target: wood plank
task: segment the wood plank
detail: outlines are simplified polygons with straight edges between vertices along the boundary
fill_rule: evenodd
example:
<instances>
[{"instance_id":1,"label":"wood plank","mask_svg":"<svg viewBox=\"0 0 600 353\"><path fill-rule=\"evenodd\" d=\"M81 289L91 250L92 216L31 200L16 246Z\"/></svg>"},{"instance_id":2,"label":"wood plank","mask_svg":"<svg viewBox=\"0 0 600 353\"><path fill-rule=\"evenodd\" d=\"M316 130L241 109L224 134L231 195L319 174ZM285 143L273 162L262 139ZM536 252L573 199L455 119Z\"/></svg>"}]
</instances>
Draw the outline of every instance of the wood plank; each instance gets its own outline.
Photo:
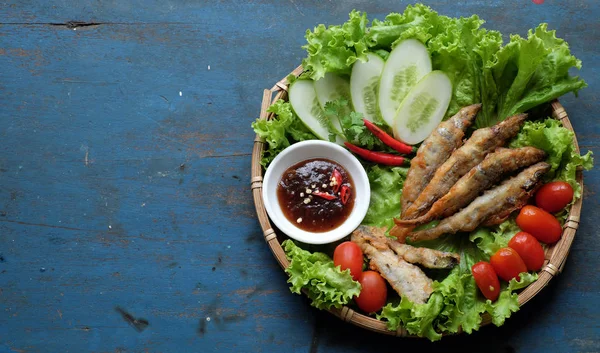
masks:
<instances>
[{"instance_id":1,"label":"wood plank","mask_svg":"<svg viewBox=\"0 0 600 353\"><path fill-rule=\"evenodd\" d=\"M371 18L402 10L406 3L379 0L362 5L352 1L233 1L219 2L149 1L46 2L12 1L0 3L0 101L3 111L0 128L0 310L0 352L178 352L191 351L282 352L345 352L440 349L440 344L381 336L361 330L311 308L305 298L289 293L285 278L266 245L255 217L249 185L250 155L254 137L249 124L258 116L263 89L268 88L302 62L305 30L319 23L340 24L352 8L363 6ZM600 184L598 169L585 173L586 188L581 223L564 272L501 328L487 327L470 336L449 337L441 343L446 350L505 352L600 351L599 308L600 281L594 274L600 265L595 214L600 210L595 196ZM572 51L585 64L579 73L591 87L561 99L573 123L582 150L599 151L600 128L594 117L599 109L597 60L599 3L593 0L561 2L547 0L544 6L516 0L501 2L431 1L431 5L441 13L453 16L479 14L491 29L522 34L544 20L570 43ZM139 333L115 308L119 307L149 326ZM99 25L80 26L70 20Z\"/></svg>"}]
</instances>

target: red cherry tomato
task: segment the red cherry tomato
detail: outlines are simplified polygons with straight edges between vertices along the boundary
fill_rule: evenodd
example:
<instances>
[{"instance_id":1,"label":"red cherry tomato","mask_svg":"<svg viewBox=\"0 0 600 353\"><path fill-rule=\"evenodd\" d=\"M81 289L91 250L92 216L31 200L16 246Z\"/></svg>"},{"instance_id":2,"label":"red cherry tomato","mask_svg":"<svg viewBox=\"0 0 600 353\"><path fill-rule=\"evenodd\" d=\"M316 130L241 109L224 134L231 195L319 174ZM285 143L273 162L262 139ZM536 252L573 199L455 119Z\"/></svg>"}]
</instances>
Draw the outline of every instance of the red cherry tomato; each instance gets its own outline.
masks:
<instances>
[{"instance_id":1,"label":"red cherry tomato","mask_svg":"<svg viewBox=\"0 0 600 353\"><path fill-rule=\"evenodd\" d=\"M574 191L570 184L562 181L558 181L554 182L551 182L544 185L538 190L535 196L535 202L537 206L551 213L555 213L561 210L573 200Z\"/></svg>"},{"instance_id":2,"label":"red cherry tomato","mask_svg":"<svg viewBox=\"0 0 600 353\"><path fill-rule=\"evenodd\" d=\"M521 210L515 221L520 228L520 229L534 236L538 240L547 244L553 243L559 240L562 234L562 227L556 218L551 214L537 207L530 205L526 205Z\"/></svg>"},{"instance_id":3,"label":"red cherry tomato","mask_svg":"<svg viewBox=\"0 0 600 353\"><path fill-rule=\"evenodd\" d=\"M482 261L473 265L471 269L474 278L477 285L484 296L489 300L494 301L498 298L500 291L500 285L497 274L491 264L487 262Z\"/></svg>"},{"instance_id":4,"label":"red cherry tomato","mask_svg":"<svg viewBox=\"0 0 600 353\"><path fill-rule=\"evenodd\" d=\"M358 245L352 242L348 241L342 243L338 245L334 251L333 260L335 266L340 266L342 271L349 269L353 279L358 280L362 272L363 262L363 255L362 251Z\"/></svg>"},{"instance_id":5,"label":"red cherry tomato","mask_svg":"<svg viewBox=\"0 0 600 353\"><path fill-rule=\"evenodd\" d=\"M537 271L542 268L545 256L544 251L539 241L530 234L525 232L519 232L509 241L508 246L517 252L525 264L529 271Z\"/></svg>"},{"instance_id":6,"label":"red cherry tomato","mask_svg":"<svg viewBox=\"0 0 600 353\"><path fill-rule=\"evenodd\" d=\"M356 303L360 309L367 313L377 312L384 306L387 300L387 288L385 280L380 275L380 274L374 271L364 271L358 280L362 287L361 291L358 297L354 298Z\"/></svg>"},{"instance_id":7,"label":"red cherry tomato","mask_svg":"<svg viewBox=\"0 0 600 353\"><path fill-rule=\"evenodd\" d=\"M518 275L523 272L527 272L527 267L521 258L516 251L511 248L501 248L491 257L490 262L498 276L507 282L514 278L520 279Z\"/></svg>"}]
</instances>

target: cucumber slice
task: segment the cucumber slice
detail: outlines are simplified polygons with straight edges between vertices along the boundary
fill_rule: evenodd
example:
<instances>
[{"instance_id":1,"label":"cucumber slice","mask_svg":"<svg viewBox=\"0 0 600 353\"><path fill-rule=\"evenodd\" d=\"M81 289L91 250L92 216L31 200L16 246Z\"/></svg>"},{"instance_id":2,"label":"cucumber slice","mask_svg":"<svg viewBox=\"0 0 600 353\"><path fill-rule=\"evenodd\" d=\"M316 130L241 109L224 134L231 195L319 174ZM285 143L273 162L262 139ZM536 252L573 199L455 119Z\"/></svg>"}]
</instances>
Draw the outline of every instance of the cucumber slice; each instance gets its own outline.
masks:
<instances>
[{"instance_id":1,"label":"cucumber slice","mask_svg":"<svg viewBox=\"0 0 600 353\"><path fill-rule=\"evenodd\" d=\"M452 94L452 85L448 76L441 71L432 71L418 82L408 94L400 106L394 121L393 129L394 137L406 143L411 145L422 142L437 126L443 118L450 102Z\"/></svg>"},{"instance_id":2,"label":"cucumber slice","mask_svg":"<svg viewBox=\"0 0 600 353\"><path fill-rule=\"evenodd\" d=\"M381 57L373 53L367 53L368 61L366 62L357 61L353 66L350 81L350 85L352 101L355 111L362 113L364 118L370 121L381 121L381 116L378 105L378 93L380 77L385 63Z\"/></svg>"},{"instance_id":3,"label":"cucumber slice","mask_svg":"<svg viewBox=\"0 0 600 353\"><path fill-rule=\"evenodd\" d=\"M350 84L347 80L335 74L327 73L324 77L314 82L314 87L318 101L322 108L324 108L327 102L330 102L342 97L346 99L350 102ZM338 119L333 119L331 122L333 127L338 133L342 131L341 125Z\"/></svg>"},{"instance_id":4,"label":"cucumber slice","mask_svg":"<svg viewBox=\"0 0 600 353\"><path fill-rule=\"evenodd\" d=\"M393 126L397 111L409 91L413 87L427 74L432 70L431 60L425 46L419 41L415 39L409 39L401 42L393 49L384 66L380 81L379 92L379 106L383 119L389 126Z\"/></svg>"},{"instance_id":5,"label":"cucumber slice","mask_svg":"<svg viewBox=\"0 0 600 353\"><path fill-rule=\"evenodd\" d=\"M316 96L314 85L312 80L297 80L288 87L289 101L296 114L309 130L310 130L319 138L323 140L328 140L329 134L328 126L329 122L325 116ZM343 145L343 139L336 137L336 143Z\"/></svg>"}]
</instances>

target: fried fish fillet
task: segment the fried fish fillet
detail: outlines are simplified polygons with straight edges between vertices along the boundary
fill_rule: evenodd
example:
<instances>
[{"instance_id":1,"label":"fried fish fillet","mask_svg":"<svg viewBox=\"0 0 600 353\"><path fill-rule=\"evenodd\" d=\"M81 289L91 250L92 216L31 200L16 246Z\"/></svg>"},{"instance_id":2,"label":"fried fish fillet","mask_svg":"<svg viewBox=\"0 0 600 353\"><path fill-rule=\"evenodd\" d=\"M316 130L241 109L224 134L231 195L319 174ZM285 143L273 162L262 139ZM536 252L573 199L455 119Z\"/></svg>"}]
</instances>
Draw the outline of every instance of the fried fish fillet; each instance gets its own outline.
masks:
<instances>
[{"instance_id":1,"label":"fried fish fillet","mask_svg":"<svg viewBox=\"0 0 600 353\"><path fill-rule=\"evenodd\" d=\"M429 297L433 290L432 286L433 282L420 268L403 260L402 258L398 256L389 248L381 250L376 248L367 241L362 241L357 243L370 260L370 268L380 273L388 282L400 296L405 297L414 303L425 303Z\"/></svg>"},{"instance_id":2,"label":"fried fish fillet","mask_svg":"<svg viewBox=\"0 0 600 353\"><path fill-rule=\"evenodd\" d=\"M385 228L366 226L359 226L352 234L352 241L358 244L367 242L377 249L382 250L390 249L404 260L410 263L423 265L425 267L435 269L448 269L454 267L460 260L460 256L456 253L440 251L422 247L416 247L398 242L397 240L389 238L385 236Z\"/></svg>"},{"instance_id":3,"label":"fried fish fillet","mask_svg":"<svg viewBox=\"0 0 600 353\"><path fill-rule=\"evenodd\" d=\"M434 203L428 212L424 215L415 219L409 220L401 220L396 223L402 226L417 226L428 222L435 219L448 217L455 213L475 199L478 195L500 181L502 177L519 169L526 167L543 160L546 155L544 151L533 147L523 147L518 149L499 148L494 152L487 155L483 161L474 167L454 184L448 193Z\"/></svg>"},{"instance_id":4,"label":"fried fish fillet","mask_svg":"<svg viewBox=\"0 0 600 353\"><path fill-rule=\"evenodd\" d=\"M402 193L401 208L402 213L414 202L432 177L439 166L447 160L451 153L463 143L463 138L467 129L472 123L475 117L481 108L481 104L475 104L462 108L459 112L449 119L440 123L434 131L424 140L413 159L405 181Z\"/></svg>"},{"instance_id":5,"label":"fried fish fillet","mask_svg":"<svg viewBox=\"0 0 600 353\"><path fill-rule=\"evenodd\" d=\"M550 165L545 162L540 162L525 169L516 176L505 181L498 186L485 192L482 196L477 197L473 202L459 212L449 217L444 219L434 228L414 232L409 235L409 240L416 241L428 240L437 238L443 234L452 234L461 231L471 231L482 224L496 224L503 221L515 210L525 205L530 197L537 189L540 185L539 181L544 174L550 169Z\"/></svg>"},{"instance_id":6,"label":"fried fish fillet","mask_svg":"<svg viewBox=\"0 0 600 353\"><path fill-rule=\"evenodd\" d=\"M512 116L492 127L475 130L472 135L465 143L465 144L453 152L449 159L444 162L436 171L433 177L429 183L410 207L405 212L401 219L413 219L425 214L433 203L446 194L455 183L464 175L475 166L481 162L487 154L504 145L507 140L515 136L526 119L527 114L520 114Z\"/></svg>"}]
</instances>

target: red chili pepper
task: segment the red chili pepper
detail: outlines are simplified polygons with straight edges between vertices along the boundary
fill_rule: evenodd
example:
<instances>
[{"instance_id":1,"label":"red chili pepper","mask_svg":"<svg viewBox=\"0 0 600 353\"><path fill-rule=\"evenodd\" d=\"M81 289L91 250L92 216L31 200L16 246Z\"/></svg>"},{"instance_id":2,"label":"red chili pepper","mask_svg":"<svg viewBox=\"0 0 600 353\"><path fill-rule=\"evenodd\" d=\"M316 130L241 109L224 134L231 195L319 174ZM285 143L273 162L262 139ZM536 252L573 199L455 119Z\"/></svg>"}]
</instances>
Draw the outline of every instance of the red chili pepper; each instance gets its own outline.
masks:
<instances>
[{"instance_id":1,"label":"red chili pepper","mask_svg":"<svg viewBox=\"0 0 600 353\"><path fill-rule=\"evenodd\" d=\"M344 185L341 188L340 195L341 203L345 205L348 201L350 197L351 193L351 192L348 186Z\"/></svg>"},{"instance_id":2,"label":"red chili pepper","mask_svg":"<svg viewBox=\"0 0 600 353\"><path fill-rule=\"evenodd\" d=\"M314 195L322 198L328 200L332 200L338 198L334 195L323 192L312 192L312 195Z\"/></svg>"},{"instance_id":3,"label":"red chili pepper","mask_svg":"<svg viewBox=\"0 0 600 353\"><path fill-rule=\"evenodd\" d=\"M336 193L337 193L339 189L343 182L343 178L341 174L338 170L334 168L332 175L330 179L333 183L334 182L333 188L333 192Z\"/></svg>"},{"instance_id":4,"label":"red chili pepper","mask_svg":"<svg viewBox=\"0 0 600 353\"><path fill-rule=\"evenodd\" d=\"M363 119L365 126L377 137L385 144L400 153L404 154L408 154L412 153L416 150L413 146L407 145L395 139L380 128L367 119Z\"/></svg>"},{"instance_id":5,"label":"red chili pepper","mask_svg":"<svg viewBox=\"0 0 600 353\"><path fill-rule=\"evenodd\" d=\"M364 149L354 145L348 142L344 142L344 143L348 149L361 157L366 160L373 162L391 166L401 166L408 162L409 160L402 156L395 155L381 152L376 152Z\"/></svg>"}]
</instances>

